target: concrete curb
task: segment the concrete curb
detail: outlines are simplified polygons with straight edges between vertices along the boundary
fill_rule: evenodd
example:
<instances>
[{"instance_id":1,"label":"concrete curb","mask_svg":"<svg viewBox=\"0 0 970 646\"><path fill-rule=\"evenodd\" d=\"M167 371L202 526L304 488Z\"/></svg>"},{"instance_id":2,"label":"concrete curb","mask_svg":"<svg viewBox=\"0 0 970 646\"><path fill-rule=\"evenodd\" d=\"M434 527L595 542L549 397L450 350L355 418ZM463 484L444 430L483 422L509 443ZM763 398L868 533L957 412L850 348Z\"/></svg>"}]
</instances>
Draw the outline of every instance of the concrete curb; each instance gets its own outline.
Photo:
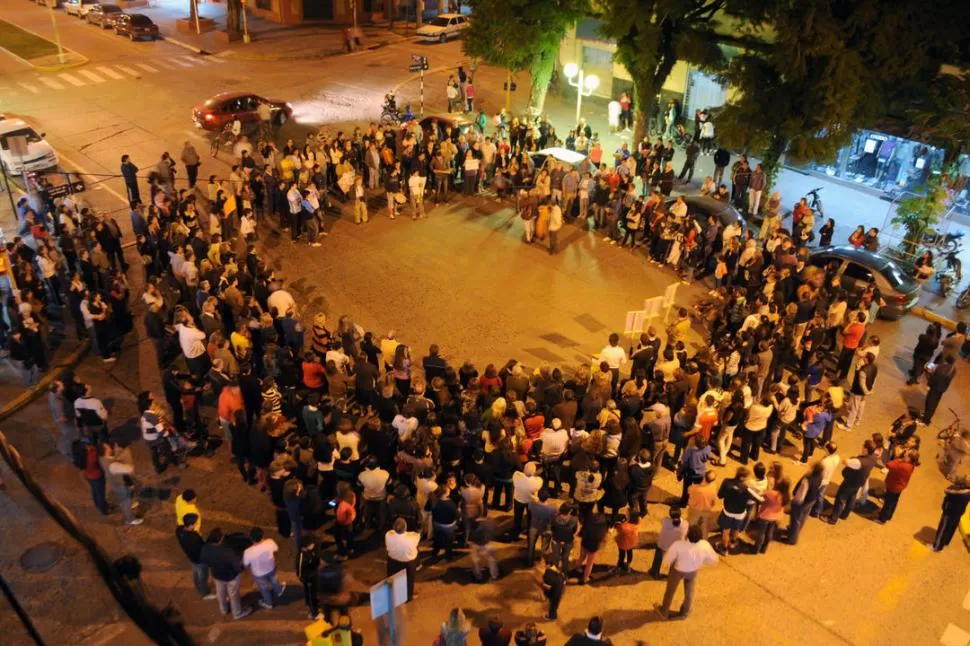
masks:
<instances>
[{"instance_id":1,"label":"concrete curb","mask_svg":"<svg viewBox=\"0 0 970 646\"><path fill-rule=\"evenodd\" d=\"M412 76L400 82L393 87L391 91L392 94L397 94L402 87L410 83L419 81L420 77L418 76ZM454 65L446 65L430 69L425 71L425 77L426 77L452 69L454 69Z\"/></svg>"},{"instance_id":2,"label":"concrete curb","mask_svg":"<svg viewBox=\"0 0 970 646\"><path fill-rule=\"evenodd\" d=\"M53 65L33 65L38 71L51 73L80 67L89 63L89 59L83 55L71 52L77 57L82 60L63 64Z\"/></svg>"},{"instance_id":3,"label":"concrete curb","mask_svg":"<svg viewBox=\"0 0 970 646\"><path fill-rule=\"evenodd\" d=\"M71 55L80 59L74 62L54 65L40 65L33 62L29 59L25 59L8 49L0 47L1 50L7 53L11 56L40 71L47 72L51 72L78 67L87 64L90 59L68 48L62 48L63 52ZM48 38L9 20L3 22L5 22L22 31L30 34L55 46L55 43ZM46 58L54 55L48 55L38 58Z\"/></svg>"},{"instance_id":4,"label":"concrete curb","mask_svg":"<svg viewBox=\"0 0 970 646\"><path fill-rule=\"evenodd\" d=\"M956 330L957 322L951 319L939 315L921 306L916 306L911 311L912 314L931 322L938 323L943 327L950 330Z\"/></svg>"},{"instance_id":5,"label":"concrete curb","mask_svg":"<svg viewBox=\"0 0 970 646\"><path fill-rule=\"evenodd\" d=\"M227 50L217 55L226 60L233 60L257 62L300 61L321 60L341 56L353 56L368 51L373 51L390 45L392 41L384 40L366 47L355 52L347 52L342 49L331 50L317 54L297 55L277 55L245 54L236 49Z\"/></svg>"},{"instance_id":6,"label":"concrete curb","mask_svg":"<svg viewBox=\"0 0 970 646\"><path fill-rule=\"evenodd\" d=\"M25 390L17 397L5 405L0 411L0 421L5 420L20 411L47 391L51 383L57 379L67 370L77 366L90 349L90 341L86 340L70 354L66 358L55 365L33 386Z\"/></svg>"},{"instance_id":7,"label":"concrete curb","mask_svg":"<svg viewBox=\"0 0 970 646\"><path fill-rule=\"evenodd\" d=\"M167 42L201 55L212 55L213 53L202 49L196 46L164 34L162 34L163 40Z\"/></svg>"}]
</instances>

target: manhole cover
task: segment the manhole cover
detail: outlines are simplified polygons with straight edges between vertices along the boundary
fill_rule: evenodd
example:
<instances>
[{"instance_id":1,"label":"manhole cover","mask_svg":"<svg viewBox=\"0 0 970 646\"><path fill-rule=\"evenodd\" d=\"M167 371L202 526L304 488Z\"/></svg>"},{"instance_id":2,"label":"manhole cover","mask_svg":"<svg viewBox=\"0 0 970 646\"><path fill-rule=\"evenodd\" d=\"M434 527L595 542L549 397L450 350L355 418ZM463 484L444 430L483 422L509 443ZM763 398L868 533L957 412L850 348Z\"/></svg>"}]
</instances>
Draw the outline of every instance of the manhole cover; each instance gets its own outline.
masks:
<instances>
[{"instance_id":1,"label":"manhole cover","mask_svg":"<svg viewBox=\"0 0 970 646\"><path fill-rule=\"evenodd\" d=\"M53 542L45 542L30 548L24 552L20 559L20 563L25 570L36 572L43 572L48 570L56 564L64 555L64 550L61 545Z\"/></svg>"}]
</instances>

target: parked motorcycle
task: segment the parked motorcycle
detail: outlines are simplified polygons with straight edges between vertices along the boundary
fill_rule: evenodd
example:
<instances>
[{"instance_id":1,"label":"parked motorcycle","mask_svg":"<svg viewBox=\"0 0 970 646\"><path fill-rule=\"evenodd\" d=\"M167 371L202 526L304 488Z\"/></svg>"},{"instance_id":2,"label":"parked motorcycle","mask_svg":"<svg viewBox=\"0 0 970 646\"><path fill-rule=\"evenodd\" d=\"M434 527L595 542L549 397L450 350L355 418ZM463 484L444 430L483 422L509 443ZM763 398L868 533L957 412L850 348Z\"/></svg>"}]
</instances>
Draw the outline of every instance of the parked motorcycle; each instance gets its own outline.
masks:
<instances>
[{"instance_id":1,"label":"parked motorcycle","mask_svg":"<svg viewBox=\"0 0 970 646\"><path fill-rule=\"evenodd\" d=\"M962 281L962 261L958 256L962 251L962 247L958 244L953 250L944 252L944 258L947 271L952 271L956 278L956 282L958 283Z\"/></svg>"},{"instance_id":2,"label":"parked motorcycle","mask_svg":"<svg viewBox=\"0 0 970 646\"><path fill-rule=\"evenodd\" d=\"M939 249L945 253L954 252L958 252L961 240L965 235L964 231L949 232L943 233L933 230L924 234L922 244L927 247Z\"/></svg>"},{"instance_id":3,"label":"parked motorcycle","mask_svg":"<svg viewBox=\"0 0 970 646\"><path fill-rule=\"evenodd\" d=\"M940 294L943 298L947 298L954 284L954 277L950 271L947 270L936 273L936 278L938 282Z\"/></svg>"},{"instance_id":4,"label":"parked motorcycle","mask_svg":"<svg viewBox=\"0 0 970 646\"><path fill-rule=\"evenodd\" d=\"M957 309L964 309L970 306L970 284L960 294L957 299L956 304Z\"/></svg>"},{"instance_id":5,"label":"parked motorcycle","mask_svg":"<svg viewBox=\"0 0 970 646\"><path fill-rule=\"evenodd\" d=\"M825 216L823 204L821 199L819 193L825 187L819 187L809 191L808 191L804 197L809 199L809 206L817 215L817 219L824 219Z\"/></svg>"}]
</instances>

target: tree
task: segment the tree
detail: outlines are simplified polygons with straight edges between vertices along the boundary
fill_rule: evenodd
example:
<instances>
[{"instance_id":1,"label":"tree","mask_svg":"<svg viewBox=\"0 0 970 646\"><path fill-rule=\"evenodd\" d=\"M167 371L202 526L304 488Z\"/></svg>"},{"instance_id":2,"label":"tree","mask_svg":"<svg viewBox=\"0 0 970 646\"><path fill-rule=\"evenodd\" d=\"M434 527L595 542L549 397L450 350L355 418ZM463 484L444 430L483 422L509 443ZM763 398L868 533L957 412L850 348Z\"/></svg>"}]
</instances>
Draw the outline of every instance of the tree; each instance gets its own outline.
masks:
<instances>
[{"instance_id":1,"label":"tree","mask_svg":"<svg viewBox=\"0 0 970 646\"><path fill-rule=\"evenodd\" d=\"M772 49L767 52L744 51L733 59L722 77L737 91L715 120L719 141L729 147L746 148L760 156L766 174L774 179L785 156L799 162L832 160L857 129L874 126L901 97L923 94L938 74L941 63L956 53L948 44L959 42L957 15L965 10L960 2L938 11L928 11L924 0L854 0L766 0L761 3L733 7L752 25L766 25L773 35Z\"/></svg>"},{"instance_id":2,"label":"tree","mask_svg":"<svg viewBox=\"0 0 970 646\"><path fill-rule=\"evenodd\" d=\"M944 73L935 77L923 93L911 95L913 101L901 109L907 123L909 137L923 141L945 150L944 167L955 161L967 148L970 143L970 78Z\"/></svg>"},{"instance_id":3,"label":"tree","mask_svg":"<svg viewBox=\"0 0 970 646\"><path fill-rule=\"evenodd\" d=\"M488 64L504 67L513 72L527 71L531 74L530 106L541 113L554 68L560 44L566 33L588 10L587 0L469 0L473 18L471 28L465 32L464 49L467 55L479 58Z\"/></svg>"},{"instance_id":4,"label":"tree","mask_svg":"<svg viewBox=\"0 0 970 646\"><path fill-rule=\"evenodd\" d=\"M721 69L725 62L719 43L723 39L714 32L714 17L728 6L728 0L607 0L602 3L600 15L604 22L601 33L617 42L615 59L625 66L634 83L635 140L639 141L646 131L648 115L653 114L659 93L678 60L686 60L705 70L713 71Z\"/></svg>"},{"instance_id":5,"label":"tree","mask_svg":"<svg viewBox=\"0 0 970 646\"><path fill-rule=\"evenodd\" d=\"M226 25L226 31L232 36L239 36L242 31L241 24L243 7L241 0L227 0Z\"/></svg>"},{"instance_id":6,"label":"tree","mask_svg":"<svg viewBox=\"0 0 970 646\"><path fill-rule=\"evenodd\" d=\"M901 200L896 207L896 212L891 221L893 225L902 227L905 232L900 249L903 254L905 260L912 260L916 253L925 233L931 230L946 212L948 197L944 184L944 175L930 177L927 183L925 195L914 196Z\"/></svg>"}]
</instances>

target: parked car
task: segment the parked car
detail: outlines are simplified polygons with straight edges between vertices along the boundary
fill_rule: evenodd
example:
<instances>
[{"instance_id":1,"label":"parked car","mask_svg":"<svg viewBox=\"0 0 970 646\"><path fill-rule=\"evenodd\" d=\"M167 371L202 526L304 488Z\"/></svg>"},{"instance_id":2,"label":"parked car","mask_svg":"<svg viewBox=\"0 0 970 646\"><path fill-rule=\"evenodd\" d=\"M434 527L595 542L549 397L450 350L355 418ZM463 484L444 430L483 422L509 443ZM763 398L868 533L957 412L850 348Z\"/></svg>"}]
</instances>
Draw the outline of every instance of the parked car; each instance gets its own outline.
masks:
<instances>
[{"instance_id":1,"label":"parked car","mask_svg":"<svg viewBox=\"0 0 970 646\"><path fill-rule=\"evenodd\" d=\"M98 0L66 0L64 7L66 13L83 19L93 6L99 4Z\"/></svg>"},{"instance_id":2,"label":"parked car","mask_svg":"<svg viewBox=\"0 0 970 646\"><path fill-rule=\"evenodd\" d=\"M242 92L225 92L216 95L195 108L192 115L193 121L197 127L205 130L216 131L221 129L237 117L245 126L258 124L259 120L257 109L261 103L269 104L273 112L273 120L276 125L281 126L292 116L292 108L288 102L272 99L267 99L254 94Z\"/></svg>"},{"instance_id":3,"label":"parked car","mask_svg":"<svg viewBox=\"0 0 970 646\"><path fill-rule=\"evenodd\" d=\"M114 30L117 35L126 36L133 41L144 37L153 40L161 38L158 27L148 16L141 14L122 14L117 20L114 25Z\"/></svg>"},{"instance_id":4,"label":"parked car","mask_svg":"<svg viewBox=\"0 0 970 646\"><path fill-rule=\"evenodd\" d=\"M35 0L37 4L42 6L49 7L56 9L62 7L64 3L62 0Z\"/></svg>"},{"instance_id":5,"label":"parked car","mask_svg":"<svg viewBox=\"0 0 970 646\"><path fill-rule=\"evenodd\" d=\"M451 127L453 132L456 132L460 135L465 135L467 140L472 143L479 136L475 128L473 122L457 113L433 113L425 116L421 119L419 123L423 131L428 134L431 130L431 123L436 120L442 136L446 127Z\"/></svg>"},{"instance_id":6,"label":"parked car","mask_svg":"<svg viewBox=\"0 0 970 646\"><path fill-rule=\"evenodd\" d=\"M889 319L898 319L912 309L918 301L921 286L918 282L904 272L896 262L879 254L847 245L814 249L809 255L809 264L817 268L824 269L831 263L838 263L835 274L840 277L841 287L851 293L862 293L873 280L885 303L878 311L879 316Z\"/></svg>"},{"instance_id":7,"label":"parked car","mask_svg":"<svg viewBox=\"0 0 970 646\"><path fill-rule=\"evenodd\" d=\"M433 42L446 42L449 38L457 36L468 27L469 23L468 19L464 15L453 13L444 13L437 16L417 30L416 34L419 40Z\"/></svg>"},{"instance_id":8,"label":"parked car","mask_svg":"<svg viewBox=\"0 0 970 646\"><path fill-rule=\"evenodd\" d=\"M89 10L85 16L85 20L90 24L96 24L103 29L113 28L117 23L118 20L124 13L120 6L113 4L96 4Z\"/></svg>"},{"instance_id":9,"label":"parked car","mask_svg":"<svg viewBox=\"0 0 970 646\"><path fill-rule=\"evenodd\" d=\"M722 227L733 222L739 222L744 230L745 223L739 211L729 203L717 200L709 196L697 195L685 195L684 199L688 207L688 214L698 222L702 230L706 230L709 217L713 216L717 218ZM677 200L669 199L666 203L668 208Z\"/></svg>"},{"instance_id":10,"label":"parked car","mask_svg":"<svg viewBox=\"0 0 970 646\"><path fill-rule=\"evenodd\" d=\"M37 171L56 167L59 162L58 157L54 149L44 138L44 133L37 133L35 129L21 119L5 119L0 122L0 163L6 171L12 174L18 174L27 171ZM27 148L25 155L15 154L12 149L12 144L10 140L15 137L25 137Z\"/></svg>"}]
</instances>

